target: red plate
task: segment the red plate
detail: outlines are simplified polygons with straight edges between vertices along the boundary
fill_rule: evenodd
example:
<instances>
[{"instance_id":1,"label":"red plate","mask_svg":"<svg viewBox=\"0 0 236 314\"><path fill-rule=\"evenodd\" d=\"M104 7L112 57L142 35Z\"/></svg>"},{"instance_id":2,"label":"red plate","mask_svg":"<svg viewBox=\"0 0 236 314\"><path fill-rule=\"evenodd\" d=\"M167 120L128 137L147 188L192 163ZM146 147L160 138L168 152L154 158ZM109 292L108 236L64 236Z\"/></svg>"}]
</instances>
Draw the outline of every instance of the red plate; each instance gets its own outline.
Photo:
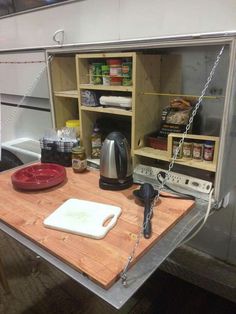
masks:
<instances>
[{"instance_id":1,"label":"red plate","mask_svg":"<svg viewBox=\"0 0 236 314\"><path fill-rule=\"evenodd\" d=\"M60 165L51 163L43 163L41 164L37 164L20 169L14 173L11 177L12 183L15 188L26 190L38 190L48 188L59 184L65 180L66 176L66 172L64 167Z\"/></svg>"}]
</instances>

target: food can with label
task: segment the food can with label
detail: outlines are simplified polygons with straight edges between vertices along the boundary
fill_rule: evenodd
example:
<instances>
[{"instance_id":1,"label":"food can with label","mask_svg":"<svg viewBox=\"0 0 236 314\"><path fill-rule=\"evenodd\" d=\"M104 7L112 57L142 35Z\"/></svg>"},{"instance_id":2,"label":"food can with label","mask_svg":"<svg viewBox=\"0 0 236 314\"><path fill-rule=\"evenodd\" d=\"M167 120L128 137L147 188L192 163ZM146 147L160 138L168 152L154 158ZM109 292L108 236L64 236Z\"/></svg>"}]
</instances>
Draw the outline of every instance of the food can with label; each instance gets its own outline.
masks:
<instances>
[{"instance_id":1,"label":"food can with label","mask_svg":"<svg viewBox=\"0 0 236 314\"><path fill-rule=\"evenodd\" d=\"M123 77L122 81L122 85L125 86L131 86L132 84L132 62L130 61L126 61L128 62L123 62L122 65L122 77Z\"/></svg>"},{"instance_id":2,"label":"food can with label","mask_svg":"<svg viewBox=\"0 0 236 314\"><path fill-rule=\"evenodd\" d=\"M102 84L102 67L103 63L92 63L92 83L96 85Z\"/></svg>"},{"instance_id":3,"label":"food can with label","mask_svg":"<svg viewBox=\"0 0 236 314\"><path fill-rule=\"evenodd\" d=\"M108 59L107 62L110 68L110 85L121 85L122 81L122 60L120 59Z\"/></svg>"}]
</instances>

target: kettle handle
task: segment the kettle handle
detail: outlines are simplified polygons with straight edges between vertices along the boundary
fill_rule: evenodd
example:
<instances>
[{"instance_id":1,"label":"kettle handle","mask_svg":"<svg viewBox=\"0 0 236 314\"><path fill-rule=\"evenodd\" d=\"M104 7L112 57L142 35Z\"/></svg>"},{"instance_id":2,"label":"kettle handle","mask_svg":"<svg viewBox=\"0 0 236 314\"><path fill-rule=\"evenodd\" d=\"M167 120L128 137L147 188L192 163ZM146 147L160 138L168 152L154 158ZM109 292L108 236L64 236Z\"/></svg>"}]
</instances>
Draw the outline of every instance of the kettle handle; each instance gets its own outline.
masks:
<instances>
[{"instance_id":1,"label":"kettle handle","mask_svg":"<svg viewBox=\"0 0 236 314\"><path fill-rule=\"evenodd\" d=\"M127 172L127 154L123 140L117 140L119 141L115 141L115 158L117 175L118 179L125 179Z\"/></svg>"}]
</instances>

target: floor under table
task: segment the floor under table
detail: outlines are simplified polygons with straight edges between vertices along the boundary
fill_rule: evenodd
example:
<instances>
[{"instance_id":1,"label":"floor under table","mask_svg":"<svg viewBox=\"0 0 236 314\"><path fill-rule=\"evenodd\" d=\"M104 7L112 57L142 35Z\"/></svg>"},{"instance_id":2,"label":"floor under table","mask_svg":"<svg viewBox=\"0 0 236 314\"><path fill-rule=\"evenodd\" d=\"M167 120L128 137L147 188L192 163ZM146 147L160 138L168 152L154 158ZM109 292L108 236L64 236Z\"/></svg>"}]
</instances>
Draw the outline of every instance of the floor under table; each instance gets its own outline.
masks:
<instances>
[{"instance_id":1,"label":"floor under table","mask_svg":"<svg viewBox=\"0 0 236 314\"><path fill-rule=\"evenodd\" d=\"M33 253L0 231L0 252L11 291L11 294L6 294L0 284L0 314L58 314L62 313L69 314L83 313L91 314L96 313L100 314L107 313L135 313L139 314L146 313L164 314L183 313L190 314L200 313L229 314L236 313L236 304L206 291L159 270L154 273L153 275L142 287L125 305L120 311L116 310L109 305L46 262L39 258Z\"/></svg>"}]
</instances>

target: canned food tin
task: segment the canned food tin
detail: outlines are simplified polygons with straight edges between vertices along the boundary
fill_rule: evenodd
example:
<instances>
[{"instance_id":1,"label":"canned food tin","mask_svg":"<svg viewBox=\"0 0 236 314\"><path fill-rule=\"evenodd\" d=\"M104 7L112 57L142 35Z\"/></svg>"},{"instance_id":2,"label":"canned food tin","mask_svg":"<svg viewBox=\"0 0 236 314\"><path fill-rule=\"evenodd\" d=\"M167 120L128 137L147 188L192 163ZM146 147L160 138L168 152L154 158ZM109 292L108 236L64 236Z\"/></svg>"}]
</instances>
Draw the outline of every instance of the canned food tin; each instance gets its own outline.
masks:
<instances>
[{"instance_id":1,"label":"canned food tin","mask_svg":"<svg viewBox=\"0 0 236 314\"><path fill-rule=\"evenodd\" d=\"M122 65L122 77L123 77L122 81L122 85L125 86L131 86L132 84L132 62L123 62Z\"/></svg>"},{"instance_id":2,"label":"canned food tin","mask_svg":"<svg viewBox=\"0 0 236 314\"><path fill-rule=\"evenodd\" d=\"M93 84L98 85L98 84L102 84L102 67L103 63L92 63L92 80Z\"/></svg>"}]
</instances>

